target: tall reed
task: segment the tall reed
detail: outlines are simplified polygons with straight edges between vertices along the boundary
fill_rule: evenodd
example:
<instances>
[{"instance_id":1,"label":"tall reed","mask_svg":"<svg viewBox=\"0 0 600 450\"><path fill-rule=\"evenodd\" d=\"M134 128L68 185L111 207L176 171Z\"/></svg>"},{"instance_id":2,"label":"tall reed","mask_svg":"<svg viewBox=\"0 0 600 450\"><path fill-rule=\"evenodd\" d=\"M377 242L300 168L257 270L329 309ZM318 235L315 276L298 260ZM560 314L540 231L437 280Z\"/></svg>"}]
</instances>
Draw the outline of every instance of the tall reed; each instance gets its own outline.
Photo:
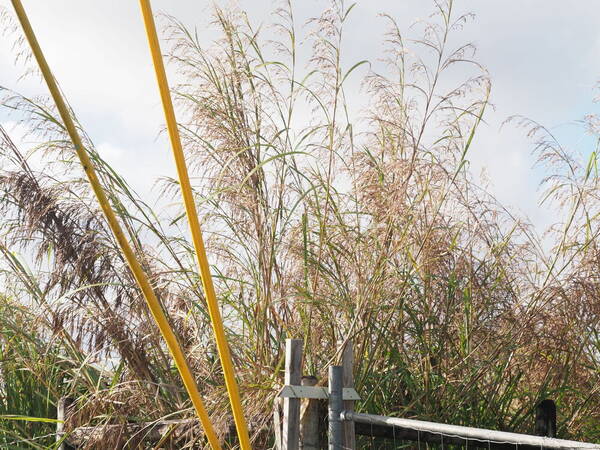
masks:
<instances>
[{"instance_id":1,"label":"tall reed","mask_svg":"<svg viewBox=\"0 0 600 450\"><path fill-rule=\"evenodd\" d=\"M547 201L556 201L565 218L552 228L557 246L547 253L527 222L517 219L472 180L467 163L487 106L492 82L474 59L474 46L457 43L471 16L458 14L452 1L434 3L434 13L417 39L405 37L393 17L384 16L386 61L348 61L344 38L357 6L337 0L304 28L298 27L289 2L276 10L272 29L257 28L240 9L215 7L212 24L221 38L207 45L175 18L166 18L171 60L183 82L173 90L182 120L180 125L214 273L255 448L272 446L272 402L282 379L285 337L303 338L306 344L305 370L325 380L328 365L340 357L333 350L343 339L355 340L357 388L363 397L360 410L506 430L531 431L533 406L543 396L557 399L560 413L559 433L565 437L600 440L598 323L596 154L583 166L536 124L519 120L530 131L540 163L548 163ZM0 146L2 198L3 309L18 313L2 314L0 406L9 414L51 418L59 396L76 397L76 413L66 426L114 424L193 415L190 406L132 279L94 202L53 108L42 99L32 100L5 90L4 107L11 108L41 142L36 148L44 170L35 170L5 132ZM155 211L100 157L87 134L87 143L108 193L184 344L215 423L224 437L231 426L225 390L190 244L185 238L181 206ZM25 446L51 432L51 422L2 421L7 436ZM202 448L202 432L191 424L172 434L171 448ZM25 368L22 395L5 382L13 367ZM169 201L179 201L176 181L162 178L161 190ZM368 106L357 112L359 98L368 98ZM305 67L302 61L306 46L311 51Z\"/></svg>"}]
</instances>

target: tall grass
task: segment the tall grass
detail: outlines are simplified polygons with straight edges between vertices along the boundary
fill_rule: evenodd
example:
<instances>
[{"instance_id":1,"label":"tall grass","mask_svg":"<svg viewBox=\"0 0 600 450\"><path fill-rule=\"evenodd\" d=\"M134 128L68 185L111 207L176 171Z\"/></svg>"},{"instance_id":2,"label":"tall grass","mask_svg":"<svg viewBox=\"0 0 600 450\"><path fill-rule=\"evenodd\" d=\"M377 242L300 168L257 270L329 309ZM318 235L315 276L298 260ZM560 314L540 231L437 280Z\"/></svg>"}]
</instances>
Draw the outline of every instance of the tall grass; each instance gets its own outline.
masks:
<instances>
[{"instance_id":1,"label":"tall grass","mask_svg":"<svg viewBox=\"0 0 600 450\"><path fill-rule=\"evenodd\" d=\"M471 16L457 15L453 1L434 3L434 13L418 39L405 37L392 17L381 18L387 25L385 62L347 61L343 37L357 7L337 1L299 31L290 3L275 11L272 29L255 28L243 11L215 7L213 24L221 38L207 46L175 18L166 18L171 60L184 81L175 90L186 154L194 177L194 186L244 402L256 449L272 446L271 404L282 379L285 337L305 339L305 370L324 379L340 340L354 339L356 350L356 377L364 411L506 430L531 431L533 406L540 398L553 397L559 402L561 436L593 440L600 439L597 263L597 193L596 154L583 166L536 124L519 119L533 137L539 162L548 164L548 200L565 216L551 231L557 245L547 253L526 222L516 218L471 180L467 163L488 102L491 84L485 71L475 62L473 45L457 43ZM101 425L193 416L190 405L132 279L73 158L74 153L51 104L5 91L4 106L13 109L41 143L33 150L44 164L37 171L27 163L26 149L16 148L7 132L2 132L1 157L3 288L0 343L0 406L7 414L51 418L59 396L76 397L76 412L66 426ZM231 425L227 399L190 243L185 239L182 208L152 210L98 154L89 136L85 140L111 199L185 347L214 422L224 437ZM38 445L54 424L11 419L1 422L6 436L24 447ZM202 431L190 424L172 435L171 448L203 447ZM169 201L178 201L178 186L173 179L161 179L162 192ZM360 81L369 105L357 112L355 89ZM307 69L302 63L300 41L311 47ZM89 447L106 448L107 441L89 442ZM18 254L32 261L29 269Z\"/></svg>"}]
</instances>

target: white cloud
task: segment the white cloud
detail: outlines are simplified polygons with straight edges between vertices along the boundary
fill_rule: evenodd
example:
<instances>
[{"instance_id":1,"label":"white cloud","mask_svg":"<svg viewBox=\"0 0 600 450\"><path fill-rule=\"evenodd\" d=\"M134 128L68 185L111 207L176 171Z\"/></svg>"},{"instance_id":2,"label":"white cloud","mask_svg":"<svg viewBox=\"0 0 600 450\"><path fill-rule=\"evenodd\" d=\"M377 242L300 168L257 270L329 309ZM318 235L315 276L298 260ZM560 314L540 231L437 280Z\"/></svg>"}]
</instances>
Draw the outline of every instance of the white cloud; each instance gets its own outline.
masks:
<instances>
[{"instance_id":1,"label":"white cloud","mask_svg":"<svg viewBox=\"0 0 600 450\"><path fill-rule=\"evenodd\" d=\"M106 160L109 164L113 164L117 162L122 159L124 153L123 149L112 144L108 142L103 142L96 146L96 149L101 158Z\"/></svg>"},{"instance_id":2,"label":"white cloud","mask_svg":"<svg viewBox=\"0 0 600 450\"><path fill-rule=\"evenodd\" d=\"M0 122L0 126L4 129L13 143L19 148L26 148L31 143L31 139L27 137L27 128L22 124L18 123L14 121L6 120L8 121Z\"/></svg>"},{"instance_id":3,"label":"white cloud","mask_svg":"<svg viewBox=\"0 0 600 450\"><path fill-rule=\"evenodd\" d=\"M478 59L489 69L493 82L492 99L497 109L489 114L471 154L474 174L485 166L493 184L493 192L500 200L521 210L542 227L548 221L548 213L538 206L538 186L542 176L533 168L532 146L521 131L499 125L510 115L521 114L553 127L579 119L593 109L591 88L600 75L600 18L596 0L569 2L559 0L497 1L456 1L456 8L461 11L472 9L476 14L476 20L468 24L460 38L475 41L479 48ZM156 176L174 174L165 136L156 137L163 119L142 23L137 3L116 0L90 1L55 0L24 3L52 68L84 125L94 140L101 143L98 148L138 188L148 193ZM418 17L427 17L434 3L418 0L403 1L387 0L376 2L359 2L351 16L344 56L347 62L381 58L384 21L376 15L384 10L397 18L404 31ZM208 43L213 36L207 30L209 2L177 2L154 0L154 11L164 11L199 29L201 41ZM0 40L0 85L28 92L46 92L36 80L16 83L21 70L14 67L9 37ZM320 11L327 1L295 1L296 16L300 22ZM255 20L268 20L272 2L266 0L242 1ZM567 140L577 140L575 132L562 133ZM9 0L0 0L0 5L10 8Z\"/></svg>"}]
</instances>

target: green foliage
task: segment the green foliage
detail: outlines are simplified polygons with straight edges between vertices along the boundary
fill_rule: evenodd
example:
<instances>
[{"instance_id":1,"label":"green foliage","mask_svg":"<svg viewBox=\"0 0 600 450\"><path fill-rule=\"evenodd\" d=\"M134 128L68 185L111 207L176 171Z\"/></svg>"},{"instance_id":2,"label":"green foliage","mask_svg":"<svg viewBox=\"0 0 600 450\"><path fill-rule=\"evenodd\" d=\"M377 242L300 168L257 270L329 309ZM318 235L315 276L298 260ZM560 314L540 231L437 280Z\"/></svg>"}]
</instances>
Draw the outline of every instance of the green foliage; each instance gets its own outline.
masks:
<instances>
[{"instance_id":1,"label":"green foliage","mask_svg":"<svg viewBox=\"0 0 600 450\"><path fill-rule=\"evenodd\" d=\"M180 125L232 351L256 448L268 448L272 441L271 418L274 395L282 382L285 337L305 339L305 371L324 379L340 339L354 339L357 387L364 399L358 407L364 411L521 432L531 431L534 403L547 396L558 400L560 436L600 441L599 376L598 216L596 159L581 165L535 123L520 121L531 131L540 162L548 163L547 201L555 201L565 218L554 227L555 248L548 254L527 223L517 219L470 179L468 163L492 88L485 72L473 59L473 46L455 43L469 16L456 16L452 2L438 3L431 23L423 24L421 39L407 39L390 16L385 40L388 59L381 67L372 62L345 62L344 34L357 9L338 1L310 23L308 36L298 36L290 4L276 11L276 33L254 28L242 11L214 8L214 24L222 38L207 46L175 19L169 19L170 59L184 81L174 89L181 120ZM125 446L129 437L101 436L102 425L192 416L192 410L159 335L95 203L52 106L7 91L3 106L14 109L41 143L32 151L43 163L34 169L5 132L0 143L0 201L4 291L1 341L1 414L51 419L59 396L76 397L76 409L67 426L97 426L100 436L88 447ZM121 221L181 339L216 427L225 434L231 424L228 404L200 284L181 206L151 209L97 153L89 136L85 142ZM25 446L41 445L54 423L2 419L6 437ZM171 448L197 448L203 445L201 430L191 424L176 429L170 438ZM178 182L160 179L165 203L179 202ZM352 102L359 83L370 102L360 115ZM301 69L299 41L310 45L309 70ZM16 256L18 251L32 260L31 270Z\"/></svg>"},{"instance_id":2,"label":"green foliage","mask_svg":"<svg viewBox=\"0 0 600 450\"><path fill-rule=\"evenodd\" d=\"M56 372L57 355L54 349L48 346L43 336L37 335L38 331L29 321L35 318L27 312L25 307L3 297L0 301L0 444L1 448L49 448L55 439L53 435L56 425L48 418L55 417L56 389L60 388L60 380Z\"/></svg>"}]
</instances>

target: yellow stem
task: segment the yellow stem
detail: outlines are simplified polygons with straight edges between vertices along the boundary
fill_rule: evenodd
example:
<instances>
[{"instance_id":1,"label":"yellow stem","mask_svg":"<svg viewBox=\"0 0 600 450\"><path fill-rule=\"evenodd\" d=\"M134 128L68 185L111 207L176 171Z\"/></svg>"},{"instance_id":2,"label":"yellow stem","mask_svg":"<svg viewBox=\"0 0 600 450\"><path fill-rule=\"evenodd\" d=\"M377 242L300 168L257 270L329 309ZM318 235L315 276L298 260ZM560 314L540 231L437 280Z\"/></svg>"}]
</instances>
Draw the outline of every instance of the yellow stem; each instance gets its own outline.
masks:
<instances>
[{"instance_id":1,"label":"yellow stem","mask_svg":"<svg viewBox=\"0 0 600 450\"><path fill-rule=\"evenodd\" d=\"M229 348L216 296L209 265L204 245L196 208L180 138L169 88L151 7L149 0L139 0L144 21L167 125L168 132L176 165L182 194L196 255L197 262L201 277L210 317L228 392L238 436L242 450L251 450L251 446L247 426L244 415Z\"/></svg>"},{"instance_id":2,"label":"yellow stem","mask_svg":"<svg viewBox=\"0 0 600 450\"><path fill-rule=\"evenodd\" d=\"M192 373L176 336L171 327L160 302L151 286L147 277L126 238L115 214L100 183L95 170L75 125L70 113L37 40L25 11L20 0L11 0L16 13L51 94L94 192L109 225L132 272L145 298L149 308L165 340L173 358L212 448L216 450L221 448L216 434L205 409Z\"/></svg>"}]
</instances>

